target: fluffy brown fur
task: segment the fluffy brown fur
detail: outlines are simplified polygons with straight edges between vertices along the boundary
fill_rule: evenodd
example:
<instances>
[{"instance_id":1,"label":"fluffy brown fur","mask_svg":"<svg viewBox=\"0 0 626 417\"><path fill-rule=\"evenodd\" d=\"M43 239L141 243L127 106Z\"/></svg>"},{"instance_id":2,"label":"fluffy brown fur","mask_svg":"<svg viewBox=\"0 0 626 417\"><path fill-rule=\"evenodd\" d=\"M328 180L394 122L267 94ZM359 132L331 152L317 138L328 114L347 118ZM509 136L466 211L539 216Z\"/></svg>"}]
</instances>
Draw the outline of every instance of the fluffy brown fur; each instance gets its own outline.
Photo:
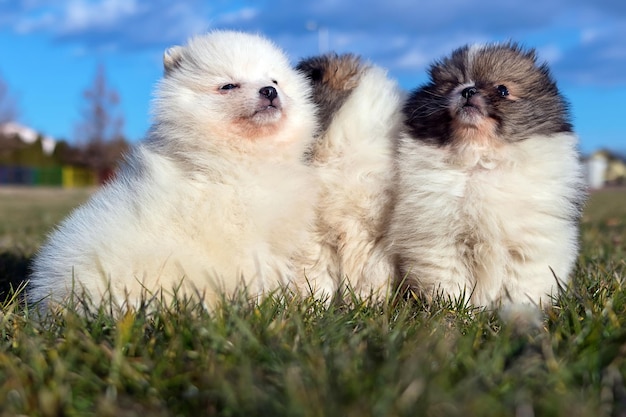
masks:
<instances>
[{"instance_id":1,"label":"fluffy brown fur","mask_svg":"<svg viewBox=\"0 0 626 417\"><path fill-rule=\"evenodd\" d=\"M347 99L351 93L358 85L364 63L356 55L348 54L340 55L328 54L305 59L298 64L297 69L303 72L309 79L313 87L313 99L318 107L318 113L321 135L328 129L334 115Z\"/></svg>"},{"instance_id":2,"label":"fluffy brown fur","mask_svg":"<svg viewBox=\"0 0 626 417\"><path fill-rule=\"evenodd\" d=\"M525 50L516 44L491 45L481 49L467 45L458 49L432 66L430 70L431 82L411 94L404 107L409 133L418 140L443 146L455 141L460 142L473 136L482 138L493 137L506 142L515 142L537 135L549 135L559 132L572 132L567 102L559 92L546 64L537 65L535 50ZM474 86L477 92L468 100L461 100L461 87ZM474 108L480 112L480 123L464 123L465 119L470 117ZM451 94L454 90L457 109L450 110ZM503 96L498 89L501 85L508 90L508 95Z\"/></svg>"}]
</instances>

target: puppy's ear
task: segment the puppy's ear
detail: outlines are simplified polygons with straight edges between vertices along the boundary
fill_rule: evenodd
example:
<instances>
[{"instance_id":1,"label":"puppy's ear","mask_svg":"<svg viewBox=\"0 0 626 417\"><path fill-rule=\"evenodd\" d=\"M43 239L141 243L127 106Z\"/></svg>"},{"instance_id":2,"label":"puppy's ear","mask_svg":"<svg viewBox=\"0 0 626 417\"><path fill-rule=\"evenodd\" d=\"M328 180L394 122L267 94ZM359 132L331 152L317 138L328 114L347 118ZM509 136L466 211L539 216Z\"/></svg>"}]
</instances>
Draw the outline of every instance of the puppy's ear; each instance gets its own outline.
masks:
<instances>
[{"instance_id":1,"label":"puppy's ear","mask_svg":"<svg viewBox=\"0 0 626 417\"><path fill-rule=\"evenodd\" d=\"M163 62L165 75L169 74L177 68L179 67L182 61L182 53L183 47L179 46L174 46L165 50L163 56Z\"/></svg>"}]
</instances>

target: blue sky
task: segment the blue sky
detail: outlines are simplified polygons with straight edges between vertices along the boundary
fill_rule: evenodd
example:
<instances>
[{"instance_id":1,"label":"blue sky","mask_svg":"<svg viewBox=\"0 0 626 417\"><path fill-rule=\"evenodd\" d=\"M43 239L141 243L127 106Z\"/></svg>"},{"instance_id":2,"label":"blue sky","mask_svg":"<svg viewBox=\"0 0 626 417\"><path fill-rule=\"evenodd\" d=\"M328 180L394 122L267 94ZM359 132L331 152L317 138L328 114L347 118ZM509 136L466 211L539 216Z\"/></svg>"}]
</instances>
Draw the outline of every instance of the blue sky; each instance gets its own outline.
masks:
<instances>
[{"instance_id":1,"label":"blue sky","mask_svg":"<svg viewBox=\"0 0 626 417\"><path fill-rule=\"evenodd\" d=\"M356 53L383 67L409 91L425 81L425 71L431 61L466 43L514 40L538 50L540 58L549 63L561 89L571 103L575 127L581 138L581 149L585 154L603 146L626 154L626 4L625 0L380 0L322 0L308 1L274 0L233 1L219 0L0 0L0 75L18 100L21 122L54 137L72 140L80 117L82 92L90 86L99 63L105 64L108 83L119 92L125 123L124 134L133 141L143 137L150 123L149 107L153 89L162 72L161 56L167 46L184 43L189 36L217 28L242 30L264 34L283 47L293 61L327 50Z\"/></svg>"}]
</instances>

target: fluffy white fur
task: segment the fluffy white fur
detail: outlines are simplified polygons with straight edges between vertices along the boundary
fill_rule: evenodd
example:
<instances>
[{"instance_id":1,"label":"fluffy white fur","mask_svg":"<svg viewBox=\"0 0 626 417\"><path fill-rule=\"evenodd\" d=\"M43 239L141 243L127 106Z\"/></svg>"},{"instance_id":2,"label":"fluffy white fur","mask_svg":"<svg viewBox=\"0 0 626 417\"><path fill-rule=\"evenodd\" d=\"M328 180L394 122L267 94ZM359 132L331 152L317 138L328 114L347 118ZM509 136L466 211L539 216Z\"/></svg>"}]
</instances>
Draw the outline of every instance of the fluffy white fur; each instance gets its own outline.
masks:
<instances>
[{"instance_id":1,"label":"fluffy white fur","mask_svg":"<svg viewBox=\"0 0 626 417\"><path fill-rule=\"evenodd\" d=\"M395 274L393 265L381 243L384 227L390 209L395 143L402 125L402 93L394 80L388 79L386 71L352 56L331 56L323 57L323 70L329 73L318 87L324 89L327 101L337 101L335 95L348 94L346 99L330 116L330 122L317 141L313 149L312 162L320 177L321 185L316 233L317 250L314 254L314 265L305 266L306 275L316 286L315 291L328 295L338 291L344 295L347 287L363 298L384 299Z\"/></svg>"},{"instance_id":2,"label":"fluffy white fur","mask_svg":"<svg viewBox=\"0 0 626 417\"><path fill-rule=\"evenodd\" d=\"M217 31L190 40L187 45L168 50L164 58L165 76L158 86L153 106L154 124L147 140L132 151L115 180L98 191L90 201L72 213L50 237L35 259L28 294L30 301L63 303L74 289L78 293L86 291L95 303L107 296L120 305L127 299L135 304L145 290L148 296L163 289L166 296L177 286L181 294L203 294L205 303L211 306L222 292L227 295L244 287L253 295L276 289L279 285L293 281L297 272L294 260L310 239L309 230L314 218L316 183L312 169L303 162L303 154L310 146L315 130L314 111L307 80L291 68L286 56L271 42L257 36L237 32Z\"/></svg>"},{"instance_id":3,"label":"fluffy white fur","mask_svg":"<svg viewBox=\"0 0 626 417\"><path fill-rule=\"evenodd\" d=\"M557 278L563 284L567 283L577 257L577 226L570 221L578 209L571 204L570 196L578 194L581 187L581 169L576 148L577 138L571 134L561 134L553 138L537 137L495 148L470 144L457 154L455 150L438 148L415 140L406 135L400 139L398 162L399 169L397 199L389 233L394 253L398 254L405 280L427 296L442 293L453 298L464 298L476 305L488 306L501 302L551 304L550 296L558 290Z\"/></svg>"}]
</instances>

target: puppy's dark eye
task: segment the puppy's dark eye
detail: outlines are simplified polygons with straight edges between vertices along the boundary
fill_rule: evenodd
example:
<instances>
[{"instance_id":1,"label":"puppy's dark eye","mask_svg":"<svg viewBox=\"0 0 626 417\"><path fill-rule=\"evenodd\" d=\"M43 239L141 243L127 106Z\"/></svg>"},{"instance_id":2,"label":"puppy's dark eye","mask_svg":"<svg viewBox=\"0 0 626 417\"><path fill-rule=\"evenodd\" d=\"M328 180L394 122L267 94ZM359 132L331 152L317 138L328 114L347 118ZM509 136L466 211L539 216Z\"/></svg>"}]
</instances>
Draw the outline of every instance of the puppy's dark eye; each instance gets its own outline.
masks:
<instances>
[{"instance_id":1,"label":"puppy's dark eye","mask_svg":"<svg viewBox=\"0 0 626 417\"><path fill-rule=\"evenodd\" d=\"M501 97L505 97L509 95L509 91L507 87L503 85L499 85L495 88L497 88L498 93Z\"/></svg>"},{"instance_id":2,"label":"puppy's dark eye","mask_svg":"<svg viewBox=\"0 0 626 417\"><path fill-rule=\"evenodd\" d=\"M230 84L222 85L224 86L220 87L220 90L230 90L238 88L239 86L236 84L228 83Z\"/></svg>"},{"instance_id":3,"label":"puppy's dark eye","mask_svg":"<svg viewBox=\"0 0 626 417\"><path fill-rule=\"evenodd\" d=\"M278 85L278 82L276 80L272 80L273 84Z\"/></svg>"}]
</instances>

